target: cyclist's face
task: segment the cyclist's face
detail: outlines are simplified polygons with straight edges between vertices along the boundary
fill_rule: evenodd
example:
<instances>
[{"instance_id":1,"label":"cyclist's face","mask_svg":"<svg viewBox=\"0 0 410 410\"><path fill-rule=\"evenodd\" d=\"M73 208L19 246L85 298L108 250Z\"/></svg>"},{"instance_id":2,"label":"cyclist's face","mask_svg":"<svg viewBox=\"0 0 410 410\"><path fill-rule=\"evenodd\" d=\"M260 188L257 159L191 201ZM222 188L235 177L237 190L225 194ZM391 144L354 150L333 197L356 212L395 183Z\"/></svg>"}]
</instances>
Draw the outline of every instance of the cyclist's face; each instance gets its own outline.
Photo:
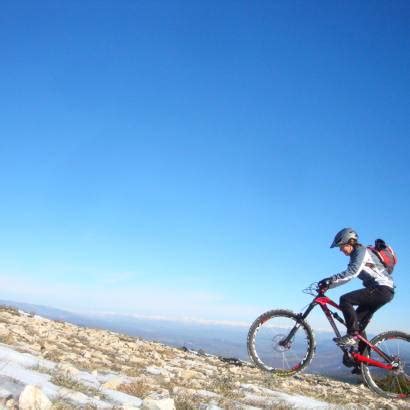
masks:
<instances>
[{"instance_id":1,"label":"cyclist's face","mask_svg":"<svg viewBox=\"0 0 410 410\"><path fill-rule=\"evenodd\" d=\"M339 247L340 251L344 253L347 257L348 256L353 252L353 246L349 244L344 244Z\"/></svg>"}]
</instances>

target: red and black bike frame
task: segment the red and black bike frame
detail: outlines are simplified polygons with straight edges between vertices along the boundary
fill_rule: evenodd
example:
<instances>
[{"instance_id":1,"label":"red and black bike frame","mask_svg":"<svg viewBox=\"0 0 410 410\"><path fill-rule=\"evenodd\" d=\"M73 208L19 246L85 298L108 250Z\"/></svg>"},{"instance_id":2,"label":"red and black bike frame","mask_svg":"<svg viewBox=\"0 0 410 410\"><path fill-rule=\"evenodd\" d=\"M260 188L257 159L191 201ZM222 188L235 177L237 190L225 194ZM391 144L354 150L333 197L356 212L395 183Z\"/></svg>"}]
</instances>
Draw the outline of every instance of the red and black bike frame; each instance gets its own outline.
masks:
<instances>
[{"instance_id":1,"label":"red and black bike frame","mask_svg":"<svg viewBox=\"0 0 410 410\"><path fill-rule=\"evenodd\" d=\"M339 310L341 310L339 306L329 298L325 296L322 290L309 305L304 313L299 315L301 320L305 320L315 306L319 305L327 318L337 337L341 337L340 332L335 323L334 318L343 325L346 326L345 322L341 316L336 312L331 311L328 306L329 305ZM390 363L394 363L394 359L377 347L372 344L360 334L356 336L360 341L366 345L372 350L382 357L388 364L386 364L363 355L358 352L352 351L351 353L346 347L340 347L343 352L350 354L357 363L364 363L371 366L374 366L388 370L393 370L394 366ZM287 337L283 340L281 344L286 345L290 343L299 326L297 324L291 331Z\"/></svg>"}]
</instances>

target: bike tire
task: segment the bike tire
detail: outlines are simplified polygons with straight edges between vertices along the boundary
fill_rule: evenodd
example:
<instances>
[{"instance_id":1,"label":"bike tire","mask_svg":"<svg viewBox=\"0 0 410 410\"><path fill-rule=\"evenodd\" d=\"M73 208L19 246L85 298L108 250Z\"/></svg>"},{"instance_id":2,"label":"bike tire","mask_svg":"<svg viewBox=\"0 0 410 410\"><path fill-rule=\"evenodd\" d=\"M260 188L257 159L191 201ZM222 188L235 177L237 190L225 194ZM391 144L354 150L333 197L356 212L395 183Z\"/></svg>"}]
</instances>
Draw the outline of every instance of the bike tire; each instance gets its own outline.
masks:
<instances>
[{"instance_id":1,"label":"bike tire","mask_svg":"<svg viewBox=\"0 0 410 410\"><path fill-rule=\"evenodd\" d=\"M381 369L377 367L368 365L364 363L361 364L362 375L365 382L372 391L386 398L403 399L405 400L410 398L410 334L398 331L390 331L379 334L369 341L374 346L378 347L387 354L398 359L397 362L401 365L395 370L391 370ZM369 357L388 364L381 356L367 346L363 353L364 356Z\"/></svg>"},{"instance_id":2,"label":"bike tire","mask_svg":"<svg viewBox=\"0 0 410 410\"><path fill-rule=\"evenodd\" d=\"M309 325L298 315L290 310L271 310L264 313L257 318L250 327L247 338L247 347L249 355L253 363L260 369L285 376L289 376L304 369L311 361L313 357L315 349L315 340L313 332ZM283 339L296 324L300 325L292 340L291 347L282 347L279 345L281 337ZM263 343L258 343L257 339L258 334L264 328L268 328L267 336ZM275 328L275 324L278 320L290 325L287 330L282 327ZM291 351L292 346L297 338L298 346L293 346L295 351ZM291 354L296 357L293 360ZM268 325L271 325L271 332ZM288 355L289 359L283 356ZM292 358L292 363L288 362Z\"/></svg>"}]
</instances>

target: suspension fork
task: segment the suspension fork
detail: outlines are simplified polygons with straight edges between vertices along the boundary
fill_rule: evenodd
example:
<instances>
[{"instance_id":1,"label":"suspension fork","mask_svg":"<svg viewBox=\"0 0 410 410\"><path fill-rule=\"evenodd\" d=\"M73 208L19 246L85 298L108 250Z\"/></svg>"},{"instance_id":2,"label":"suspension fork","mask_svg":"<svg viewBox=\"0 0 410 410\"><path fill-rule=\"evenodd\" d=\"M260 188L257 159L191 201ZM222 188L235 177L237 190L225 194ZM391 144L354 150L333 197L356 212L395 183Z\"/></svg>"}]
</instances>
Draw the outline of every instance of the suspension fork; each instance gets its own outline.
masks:
<instances>
[{"instance_id":1,"label":"suspension fork","mask_svg":"<svg viewBox=\"0 0 410 410\"><path fill-rule=\"evenodd\" d=\"M344 321L335 311L334 313L324 304L316 302L316 297L310 304L304 313L298 315L300 321L305 320L310 313L317 304L319 304L321 308L328 320L337 337L341 337L340 331L338 329L333 318L333 317L345 326L346 326ZM280 344L287 345L293 337L300 326L300 323L297 323L291 330L289 334Z\"/></svg>"},{"instance_id":2,"label":"suspension fork","mask_svg":"<svg viewBox=\"0 0 410 410\"><path fill-rule=\"evenodd\" d=\"M290 343L290 342L301 325L300 322L306 319L306 318L312 310L316 305L316 301L312 301L306 310L303 314L298 314L298 320L294 327L293 327L289 333L286 338L285 338L278 344L281 346L287 347Z\"/></svg>"}]
</instances>

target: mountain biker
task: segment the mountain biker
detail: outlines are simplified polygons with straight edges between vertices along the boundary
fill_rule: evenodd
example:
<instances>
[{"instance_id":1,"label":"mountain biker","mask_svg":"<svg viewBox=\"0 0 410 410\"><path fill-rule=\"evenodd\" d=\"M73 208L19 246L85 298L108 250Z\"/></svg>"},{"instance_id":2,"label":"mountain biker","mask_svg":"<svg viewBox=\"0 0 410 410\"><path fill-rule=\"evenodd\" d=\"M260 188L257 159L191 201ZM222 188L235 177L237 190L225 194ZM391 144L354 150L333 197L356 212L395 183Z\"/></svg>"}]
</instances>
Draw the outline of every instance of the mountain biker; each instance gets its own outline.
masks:
<instances>
[{"instance_id":1,"label":"mountain biker","mask_svg":"<svg viewBox=\"0 0 410 410\"><path fill-rule=\"evenodd\" d=\"M357 342L356 336L366 328L372 316L379 308L393 299L394 295L394 284L391 276L375 254L366 247L362 245L358 242L358 234L351 228L345 228L337 233L330 247L339 247L340 251L350 258L347 268L342 272L321 280L318 285L321 289L333 288L343 284L351 280L352 278L357 277L363 281L364 288L347 293L341 296L339 305L343 313L347 329L347 334L334 340L338 345L343 347L354 346ZM356 310L353 306L357 306Z\"/></svg>"}]
</instances>

